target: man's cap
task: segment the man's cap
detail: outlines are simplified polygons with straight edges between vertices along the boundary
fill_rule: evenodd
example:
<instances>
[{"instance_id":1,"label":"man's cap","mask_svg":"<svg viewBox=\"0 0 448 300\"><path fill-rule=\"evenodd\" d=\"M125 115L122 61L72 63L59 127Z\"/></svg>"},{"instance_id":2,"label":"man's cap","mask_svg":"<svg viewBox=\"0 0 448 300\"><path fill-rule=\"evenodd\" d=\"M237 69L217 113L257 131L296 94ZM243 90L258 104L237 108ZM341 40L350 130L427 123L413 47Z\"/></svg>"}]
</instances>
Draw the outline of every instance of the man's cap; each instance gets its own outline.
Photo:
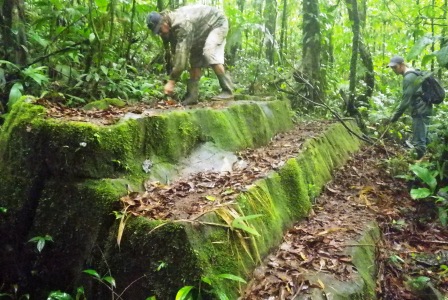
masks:
<instances>
[{"instance_id":1,"label":"man's cap","mask_svg":"<svg viewBox=\"0 0 448 300\"><path fill-rule=\"evenodd\" d=\"M404 61L403 57L399 56L395 56L391 58L389 63L388 66L389 67L393 67L404 63Z\"/></svg>"},{"instance_id":2,"label":"man's cap","mask_svg":"<svg viewBox=\"0 0 448 300\"><path fill-rule=\"evenodd\" d=\"M160 30L160 28L162 24L162 15L157 12L154 11L147 15L146 22L147 26L154 34L158 34Z\"/></svg>"}]
</instances>

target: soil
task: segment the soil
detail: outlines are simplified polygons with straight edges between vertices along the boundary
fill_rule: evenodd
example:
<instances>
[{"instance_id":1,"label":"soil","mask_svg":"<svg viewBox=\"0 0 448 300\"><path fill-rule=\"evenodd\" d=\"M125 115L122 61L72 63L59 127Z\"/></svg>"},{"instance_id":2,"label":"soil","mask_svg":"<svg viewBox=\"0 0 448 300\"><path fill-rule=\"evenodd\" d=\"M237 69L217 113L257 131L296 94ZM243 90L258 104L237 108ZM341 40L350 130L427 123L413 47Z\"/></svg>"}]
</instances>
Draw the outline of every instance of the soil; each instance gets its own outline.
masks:
<instances>
[{"instance_id":1,"label":"soil","mask_svg":"<svg viewBox=\"0 0 448 300\"><path fill-rule=\"evenodd\" d=\"M392 152L398 153L402 150L388 146L388 151L383 147L366 146L343 167L334 172L334 179L326 185L321 195L315 199L312 214L306 219L296 223L284 236L284 242L275 249L253 273L253 278L241 294L243 299L293 299L298 295L306 294L311 288L319 287L322 283L306 281L301 274L305 268L335 275L340 280L349 280L357 271L344 251L359 235L367 223L376 220L380 225L382 236L378 260L379 270L377 277L377 295L379 299L430 299L416 292L412 287L429 281L431 286L448 296L448 230L442 226L437 218L435 204L430 201L425 202L412 200L409 195L409 186L404 180L392 177L388 163ZM235 164L232 172L220 173L197 173L167 185L156 182L145 182L146 193L133 193L120 199L128 212L154 219L193 220L212 209L232 202L239 191L243 190L254 181L281 167L288 158L297 156L304 141L317 135L332 122L327 121L299 122L292 131L276 135L268 146L255 149L249 149L238 153L241 163ZM151 106L143 105L90 112L67 108L57 103L39 100L49 108L49 117L107 125L117 122L128 113L143 115L152 113L156 110L185 109L174 102L163 101ZM212 103L213 107L218 108L226 104Z\"/></svg>"}]
</instances>

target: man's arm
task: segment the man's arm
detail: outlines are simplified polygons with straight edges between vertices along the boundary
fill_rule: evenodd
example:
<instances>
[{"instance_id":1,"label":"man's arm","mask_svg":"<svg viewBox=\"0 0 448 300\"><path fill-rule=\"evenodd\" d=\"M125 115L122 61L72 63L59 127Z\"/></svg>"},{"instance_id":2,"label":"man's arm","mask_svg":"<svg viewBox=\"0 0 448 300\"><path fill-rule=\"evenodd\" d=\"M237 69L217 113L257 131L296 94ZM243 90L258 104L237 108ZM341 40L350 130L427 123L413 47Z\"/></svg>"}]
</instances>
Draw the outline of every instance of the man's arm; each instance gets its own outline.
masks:
<instances>
[{"instance_id":1,"label":"man's arm","mask_svg":"<svg viewBox=\"0 0 448 300\"><path fill-rule=\"evenodd\" d=\"M403 83L403 89L402 100L398 108L394 114L391 120L391 122L396 122L410 105L412 100L412 98L418 89L417 80L417 75L412 73L404 76Z\"/></svg>"},{"instance_id":2,"label":"man's arm","mask_svg":"<svg viewBox=\"0 0 448 300\"><path fill-rule=\"evenodd\" d=\"M170 74L170 79L177 81L181 74L186 68L192 45L193 27L191 23L187 21L180 26L176 28L174 34L176 38L177 42L176 44L175 51L173 59L173 66L172 70Z\"/></svg>"}]
</instances>

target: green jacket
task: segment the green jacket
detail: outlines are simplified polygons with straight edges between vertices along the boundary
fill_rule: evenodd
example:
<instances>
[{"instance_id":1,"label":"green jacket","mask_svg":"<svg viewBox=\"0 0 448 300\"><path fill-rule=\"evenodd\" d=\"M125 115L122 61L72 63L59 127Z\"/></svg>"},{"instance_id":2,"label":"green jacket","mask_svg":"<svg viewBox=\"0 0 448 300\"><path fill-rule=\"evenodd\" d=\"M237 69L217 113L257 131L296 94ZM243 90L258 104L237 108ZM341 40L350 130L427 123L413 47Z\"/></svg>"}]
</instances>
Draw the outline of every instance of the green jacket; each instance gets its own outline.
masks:
<instances>
[{"instance_id":1,"label":"green jacket","mask_svg":"<svg viewBox=\"0 0 448 300\"><path fill-rule=\"evenodd\" d=\"M426 117L432 115L432 104L429 104L422 99L422 90L421 86L422 76L418 76L413 70L406 72L403 76L403 89L402 100L398 108L394 114L391 120L393 122L397 121L400 117L406 110L406 109L410 108L410 113L412 117Z\"/></svg>"}]
</instances>

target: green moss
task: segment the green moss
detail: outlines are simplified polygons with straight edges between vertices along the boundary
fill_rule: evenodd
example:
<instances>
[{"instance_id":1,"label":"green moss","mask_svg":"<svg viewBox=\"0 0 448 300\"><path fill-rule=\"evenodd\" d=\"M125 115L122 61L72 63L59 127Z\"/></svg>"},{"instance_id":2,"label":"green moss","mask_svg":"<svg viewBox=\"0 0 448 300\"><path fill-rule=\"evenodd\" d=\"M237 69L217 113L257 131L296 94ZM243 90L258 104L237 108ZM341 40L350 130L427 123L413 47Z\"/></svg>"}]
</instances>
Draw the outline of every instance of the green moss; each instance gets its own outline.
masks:
<instances>
[{"instance_id":1,"label":"green moss","mask_svg":"<svg viewBox=\"0 0 448 300\"><path fill-rule=\"evenodd\" d=\"M107 266L104 261L104 272L109 268L114 271L112 275L116 280L118 292L127 288L126 293L122 294L124 299L144 299L152 295L156 295L158 299L174 299L178 290L185 285L197 286L200 281L201 271L194 251L188 241L184 226L177 223L169 223L156 229L160 222L150 221L144 218L131 218L125 228L120 248L116 245L116 230L112 232L106 252Z\"/></svg>"},{"instance_id":2,"label":"green moss","mask_svg":"<svg viewBox=\"0 0 448 300\"><path fill-rule=\"evenodd\" d=\"M268 143L274 134L288 129L292 127L291 119L288 114L289 110L286 102L277 101L266 103L261 102L257 105L249 104L240 104L232 106L225 110L198 110L194 111L195 116L198 123L201 127L201 140L206 141L212 141L219 147L223 149L233 151L245 148L259 146Z\"/></svg>"},{"instance_id":3,"label":"green moss","mask_svg":"<svg viewBox=\"0 0 448 300\"><path fill-rule=\"evenodd\" d=\"M145 144L146 146L144 152L147 155L153 155L165 158L167 161L176 162L180 158L186 155L197 145L199 138L199 127L191 117L189 113L183 112L174 112L167 115L160 115L147 118L144 121L146 131L145 136Z\"/></svg>"},{"instance_id":4,"label":"green moss","mask_svg":"<svg viewBox=\"0 0 448 300\"><path fill-rule=\"evenodd\" d=\"M112 211L121 209L117 201L126 191L127 182L123 180L89 180L81 182L72 182L61 185L57 178L46 182L36 207L32 225L29 230L26 241L35 236L51 235L53 242L47 244L42 252L38 255L30 256L29 269L23 273L28 275L29 284L34 297L40 298L51 290L64 289L72 284L76 286L80 283L82 270L90 267L87 262L97 247L101 247L104 239L115 219ZM36 246L29 243L23 251L26 253Z\"/></svg>"},{"instance_id":5,"label":"green moss","mask_svg":"<svg viewBox=\"0 0 448 300\"><path fill-rule=\"evenodd\" d=\"M65 176L94 178L115 177L121 174L130 172L136 154L138 154L140 137L141 136L140 129L135 122L131 121L121 124L109 127L101 127L86 123L48 121L41 126L42 138L48 141L46 147L43 151L44 158L51 173Z\"/></svg>"},{"instance_id":6,"label":"green moss","mask_svg":"<svg viewBox=\"0 0 448 300\"><path fill-rule=\"evenodd\" d=\"M202 110L197 110L195 113L196 120L201 127L201 141L212 141L218 147L229 151L246 148L250 145L248 141L246 141L241 133L241 129L236 125L232 114L228 111Z\"/></svg>"},{"instance_id":7,"label":"green moss","mask_svg":"<svg viewBox=\"0 0 448 300\"><path fill-rule=\"evenodd\" d=\"M292 128L293 123L292 122L291 112L289 102L285 101L270 101L260 103L259 106L263 112L264 118L263 124L268 124L268 128L269 128L274 132L281 132L285 130L285 128L288 129Z\"/></svg>"},{"instance_id":8,"label":"green moss","mask_svg":"<svg viewBox=\"0 0 448 300\"><path fill-rule=\"evenodd\" d=\"M14 109L9 114L2 128L0 135L0 170L10 172L22 177L30 177L35 169L39 166L41 157L34 159L35 148L42 148L42 142L38 139L39 125L42 121L42 117L45 111L41 106L37 106L29 103L28 98L23 98L14 105Z\"/></svg>"},{"instance_id":9,"label":"green moss","mask_svg":"<svg viewBox=\"0 0 448 300\"><path fill-rule=\"evenodd\" d=\"M368 229L364 232L362 236L354 245L358 244L360 246L354 246L349 252L353 258L353 263L356 267L365 284L364 286L363 299L376 299L376 294L375 290L376 286L376 281L375 277L377 270L375 262L376 256L378 250L376 246L380 240L380 231L378 226L375 222L370 224Z\"/></svg>"},{"instance_id":10,"label":"green moss","mask_svg":"<svg viewBox=\"0 0 448 300\"><path fill-rule=\"evenodd\" d=\"M279 175L281 179L281 184L284 191L288 198L288 208L291 213L292 219L298 219L307 215L311 208L311 204L310 199L308 194L308 190L303 171L299 166L296 159L289 159L279 172Z\"/></svg>"}]
</instances>

